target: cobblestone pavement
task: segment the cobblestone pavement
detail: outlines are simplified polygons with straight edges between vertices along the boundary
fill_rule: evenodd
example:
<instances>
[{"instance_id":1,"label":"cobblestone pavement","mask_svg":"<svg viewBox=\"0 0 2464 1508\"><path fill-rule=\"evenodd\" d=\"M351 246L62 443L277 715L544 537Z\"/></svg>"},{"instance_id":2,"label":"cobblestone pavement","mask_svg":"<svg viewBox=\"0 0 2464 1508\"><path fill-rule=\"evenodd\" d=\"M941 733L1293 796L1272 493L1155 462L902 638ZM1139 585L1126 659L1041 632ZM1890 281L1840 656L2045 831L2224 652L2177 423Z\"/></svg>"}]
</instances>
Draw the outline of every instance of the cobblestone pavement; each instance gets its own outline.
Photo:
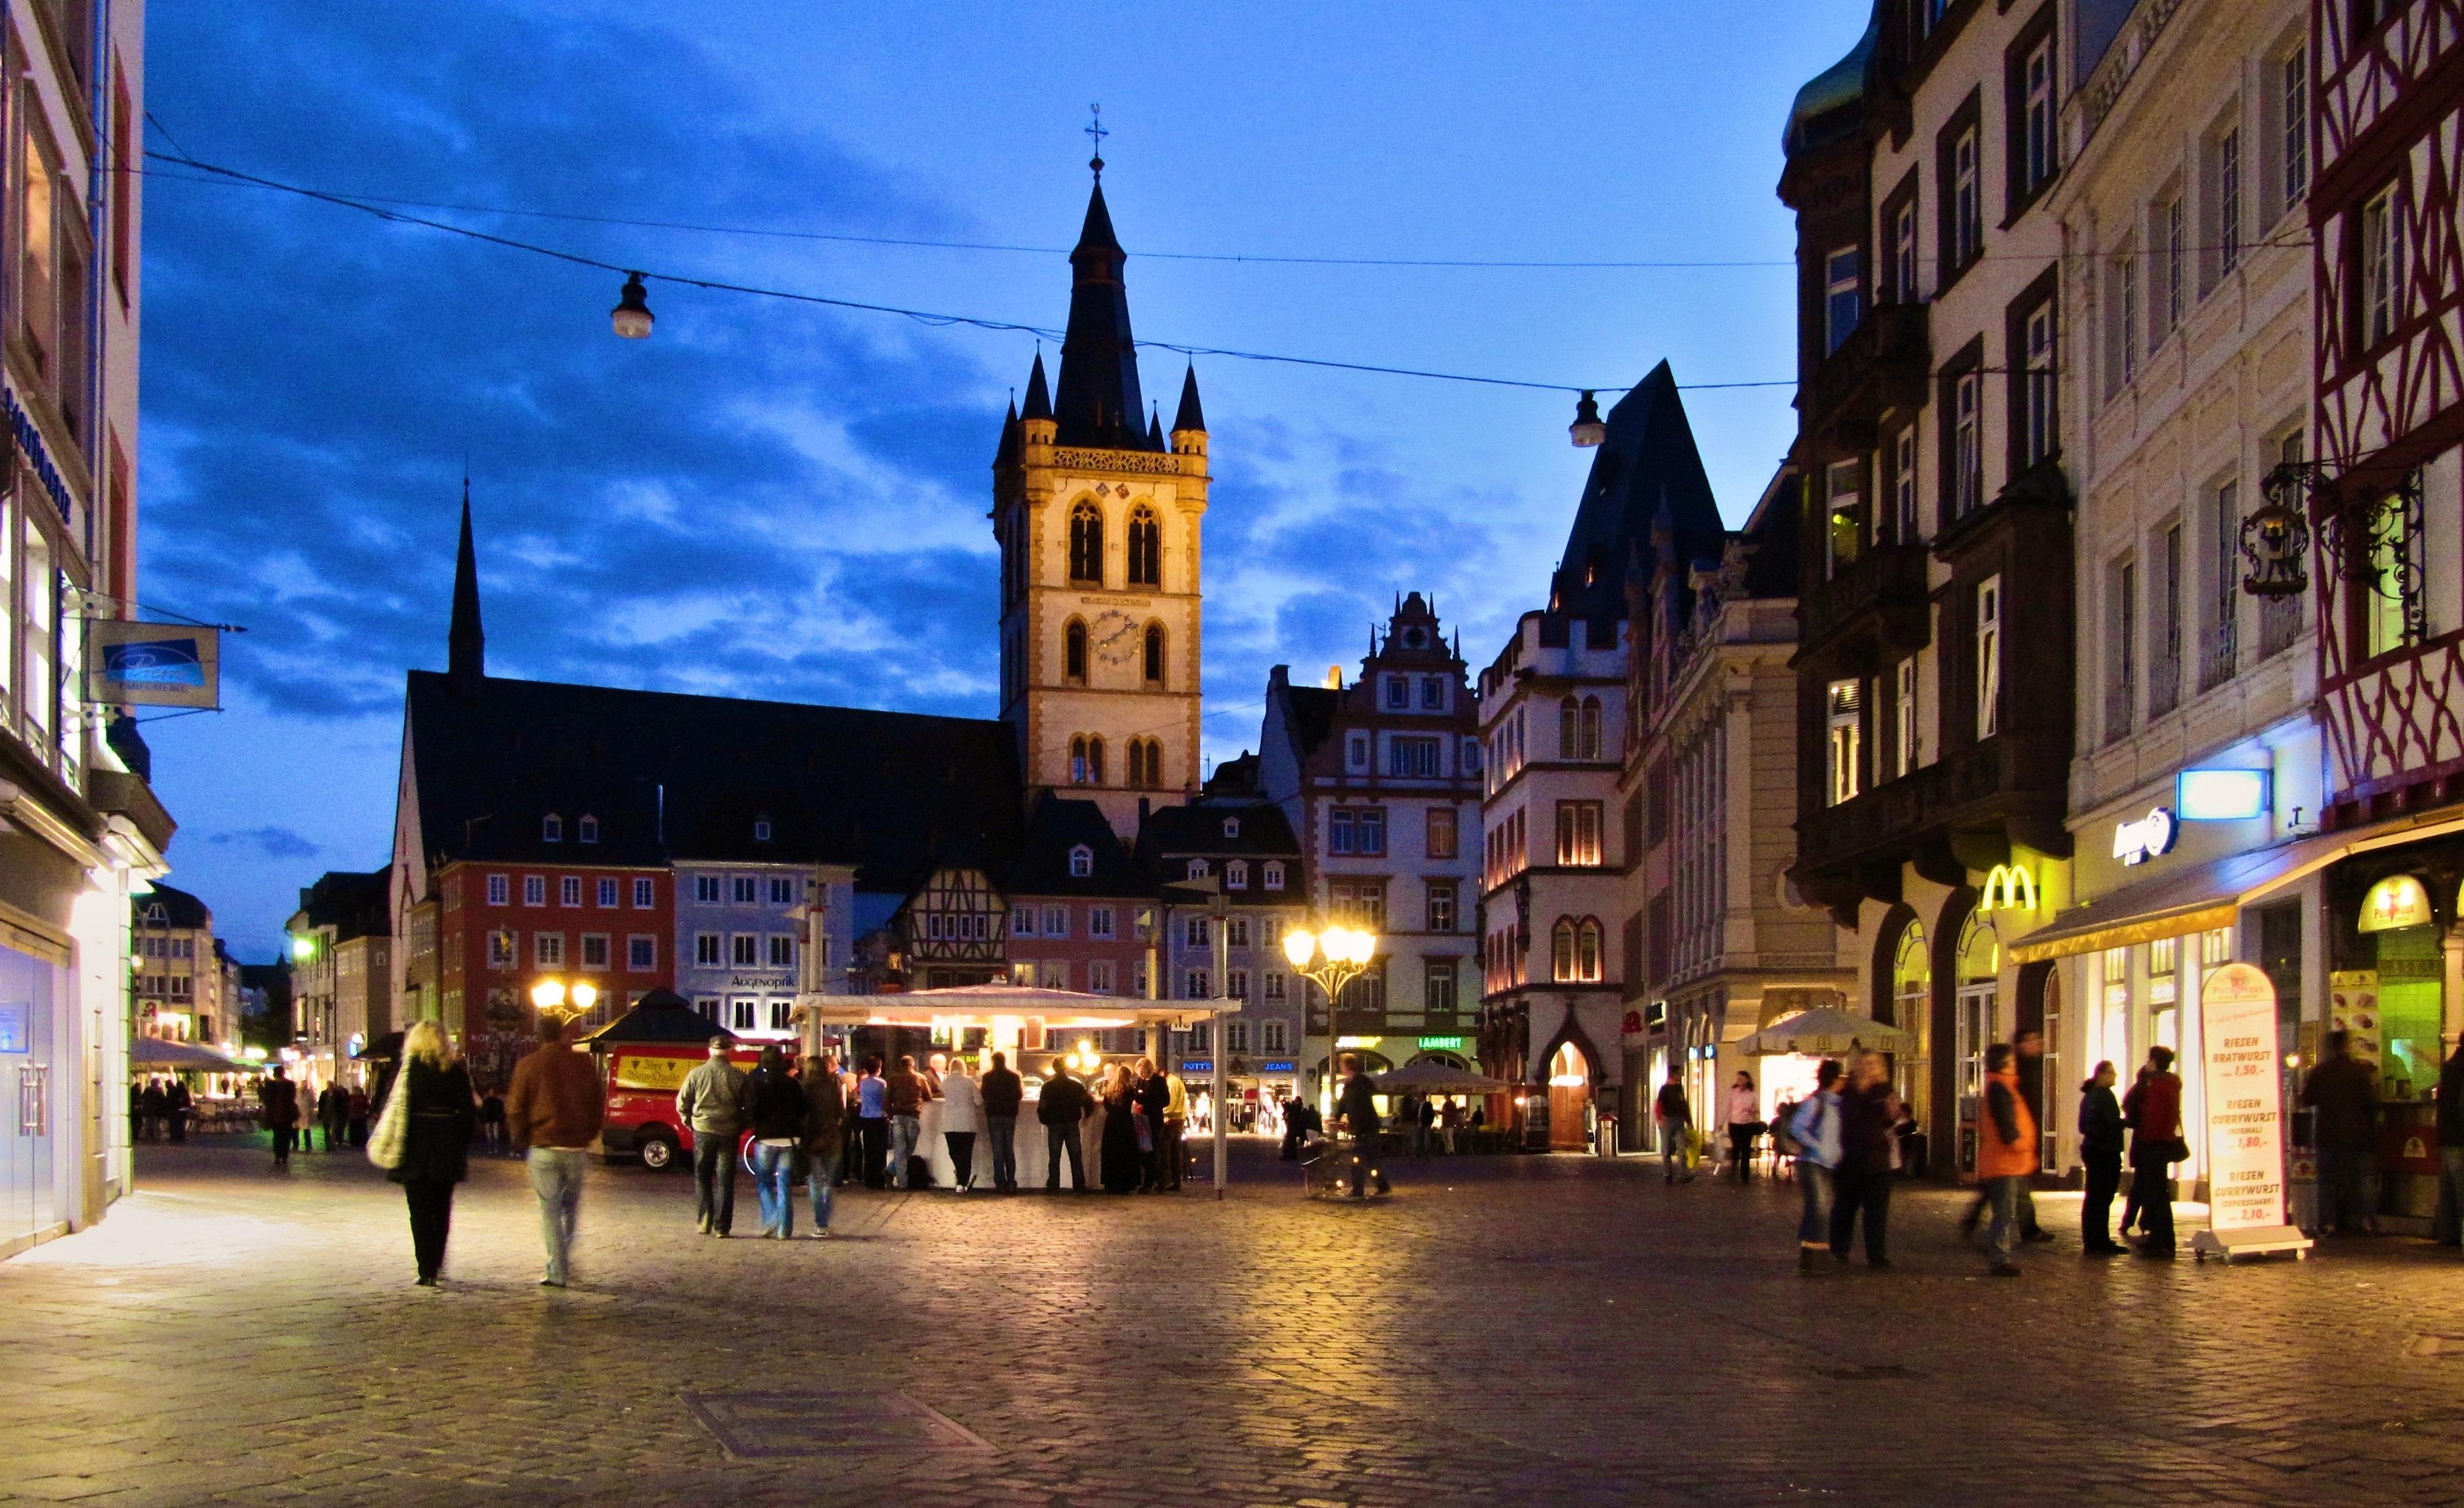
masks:
<instances>
[{"instance_id":1,"label":"cobblestone pavement","mask_svg":"<svg viewBox=\"0 0 2464 1508\"><path fill-rule=\"evenodd\" d=\"M2464 1265L2453 1252L2389 1239L2235 1267L2082 1258L2075 1235L2024 1253L2025 1279L1996 1282L1954 1235L1955 1192L1905 1190L1894 1213L1896 1271L1796 1271L1790 1187L1663 1186L1651 1166L1553 1157L1401 1163L1391 1201L1309 1203L1271 1159L1244 1153L1232 1199L847 1193L836 1241L757 1241L748 1181L732 1241L693 1234L689 1179L619 1166L590 1171L575 1288L540 1289L536 1211L517 1163L481 1160L460 1195L445 1288L414 1289L401 1196L357 1156L300 1156L285 1178L249 1147L143 1148L140 1191L99 1227L0 1265L0 1499L103 1504L220 1501L984 1504L1942 1503L2422 1503L2464 1500ZM2044 1200L2057 1230L2075 1204Z\"/></svg>"}]
</instances>

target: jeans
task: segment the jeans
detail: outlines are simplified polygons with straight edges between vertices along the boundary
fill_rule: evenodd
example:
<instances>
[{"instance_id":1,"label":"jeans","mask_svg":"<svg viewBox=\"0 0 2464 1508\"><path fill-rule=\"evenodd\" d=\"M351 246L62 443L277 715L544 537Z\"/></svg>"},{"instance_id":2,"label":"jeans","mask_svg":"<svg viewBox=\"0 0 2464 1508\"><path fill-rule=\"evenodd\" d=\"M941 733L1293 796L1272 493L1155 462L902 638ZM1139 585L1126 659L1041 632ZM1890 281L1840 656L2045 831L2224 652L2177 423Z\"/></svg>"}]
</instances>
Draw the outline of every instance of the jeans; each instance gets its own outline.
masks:
<instances>
[{"instance_id":1,"label":"jeans","mask_svg":"<svg viewBox=\"0 0 2464 1508\"><path fill-rule=\"evenodd\" d=\"M1047 1189L1057 1191L1061 1188L1060 1174L1063 1153L1067 1153L1072 1187L1083 1192L1087 1187L1084 1170L1081 1126L1074 1123L1066 1125L1047 1125L1045 1128L1047 1145Z\"/></svg>"},{"instance_id":2,"label":"jeans","mask_svg":"<svg viewBox=\"0 0 2464 1508\"><path fill-rule=\"evenodd\" d=\"M2342 1147L2321 1145L2318 1149L2322 1221L2340 1234L2358 1234L2375 1224L2371 1187L2375 1148L2368 1146Z\"/></svg>"},{"instance_id":3,"label":"jeans","mask_svg":"<svg viewBox=\"0 0 2464 1508\"><path fill-rule=\"evenodd\" d=\"M1683 1177L1690 1180L1693 1174L1685 1160L1686 1124L1662 1120L1659 1126L1664 1175L1669 1178Z\"/></svg>"},{"instance_id":4,"label":"jeans","mask_svg":"<svg viewBox=\"0 0 2464 1508\"><path fill-rule=\"evenodd\" d=\"M1991 1222L1989 1233L1989 1245L1995 1267L2008 1265L2014 1252L2021 1229L2019 1209L2022 1179L2014 1176L1998 1176L1987 1180L1987 1190L1991 1209Z\"/></svg>"},{"instance_id":5,"label":"jeans","mask_svg":"<svg viewBox=\"0 0 2464 1508\"><path fill-rule=\"evenodd\" d=\"M944 1138L953 1166L955 1189L963 1191L973 1185L973 1154L978 1132L944 1132Z\"/></svg>"},{"instance_id":6,"label":"jeans","mask_svg":"<svg viewBox=\"0 0 2464 1508\"><path fill-rule=\"evenodd\" d=\"M2122 1151L2118 1148L2083 1149L2082 1156L2085 1168L2085 1191L2081 1208L2081 1228L2083 1243L2091 1250L2108 1249L2116 1244L2111 1229L2111 1205L2121 1182Z\"/></svg>"},{"instance_id":7,"label":"jeans","mask_svg":"<svg viewBox=\"0 0 2464 1508\"><path fill-rule=\"evenodd\" d=\"M891 1116L892 1162L893 1187L904 1190L910 1187L912 1165L920 1137L920 1118L915 1115Z\"/></svg>"},{"instance_id":8,"label":"jeans","mask_svg":"<svg viewBox=\"0 0 2464 1508\"><path fill-rule=\"evenodd\" d=\"M418 1277L432 1281L440 1273L449 1235L454 1186L453 1182L419 1180L404 1182Z\"/></svg>"},{"instance_id":9,"label":"jeans","mask_svg":"<svg viewBox=\"0 0 2464 1508\"><path fill-rule=\"evenodd\" d=\"M1379 1154L1382 1139L1378 1133L1354 1136L1352 1152L1351 1191L1353 1196L1363 1195L1364 1179L1373 1179L1379 1193L1391 1192L1391 1187L1380 1164Z\"/></svg>"},{"instance_id":10,"label":"jeans","mask_svg":"<svg viewBox=\"0 0 2464 1508\"><path fill-rule=\"evenodd\" d=\"M1798 1235L1801 1250L1820 1248L1828 1244L1831 1212L1834 1199L1835 1170L1801 1157L1795 1163L1795 1171L1800 1190L1802 1209Z\"/></svg>"},{"instance_id":11,"label":"jeans","mask_svg":"<svg viewBox=\"0 0 2464 1508\"><path fill-rule=\"evenodd\" d=\"M885 1172L889 1141L889 1124L885 1118L859 1118L857 1125L862 1146L862 1176L866 1188L878 1189L885 1187L886 1177Z\"/></svg>"},{"instance_id":12,"label":"jeans","mask_svg":"<svg viewBox=\"0 0 2464 1508\"><path fill-rule=\"evenodd\" d=\"M792 1181L796 1149L793 1146L775 1146L758 1140L753 1147L755 1177L759 1211L764 1235L792 1235L793 1212Z\"/></svg>"},{"instance_id":13,"label":"jeans","mask_svg":"<svg viewBox=\"0 0 2464 1508\"><path fill-rule=\"evenodd\" d=\"M998 1191L1015 1191L1017 1185L1016 1147L1016 1116L987 1116L993 1187Z\"/></svg>"},{"instance_id":14,"label":"jeans","mask_svg":"<svg viewBox=\"0 0 2464 1508\"><path fill-rule=\"evenodd\" d=\"M527 1170L539 1205L546 1259L544 1277L560 1286L568 1280L571 1248L577 1225L579 1204L588 1157L583 1151L534 1147L527 1153Z\"/></svg>"},{"instance_id":15,"label":"jeans","mask_svg":"<svg viewBox=\"0 0 2464 1508\"><path fill-rule=\"evenodd\" d=\"M1835 1174L1836 1190L1831 1220L1829 1248L1835 1257L1844 1259L1848 1257L1859 1209L1864 1215L1864 1247L1868 1263L1878 1265L1887 1262L1887 1215L1893 1174L1888 1171L1870 1172L1842 1168Z\"/></svg>"},{"instance_id":16,"label":"jeans","mask_svg":"<svg viewBox=\"0 0 2464 1508\"><path fill-rule=\"evenodd\" d=\"M1730 1157L1740 1182L1751 1179L1752 1149L1759 1133L1750 1123L1729 1125L1727 1129L1730 1149Z\"/></svg>"},{"instance_id":17,"label":"jeans","mask_svg":"<svg viewBox=\"0 0 2464 1508\"><path fill-rule=\"evenodd\" d=\"M696 1132L693 1151L697 1222L724 1235L731 1232L736 1190L736 1135L730 1132Z\"/></svg>"},{"instance_id":18,"label":"jeans","mask_svg":"<svg viewBox=\"0 0 2464 1508\"><path fill-rule=\"evenodd\" d=\"M810 1169L808 1191L813 1225L816 1231L828 1231L833 1206L833 1188L838 1178L842 1162L841 1138L829 1138L824 1147L809 1154Z\"/></svg>"},{"instance_id":19,"label":"jeans","mask_svg":"<svg viewBox=\"0 0 2464 1508\"><path fill-rule=\"evenodd\" d=\"M2141 1226L2145 1233L2145 1248L2171 1252L2175 1245L2168 1165L2159 1159L2134 1167L2133 1197L2140 1210Z\"/></svg>"}]
</instances>

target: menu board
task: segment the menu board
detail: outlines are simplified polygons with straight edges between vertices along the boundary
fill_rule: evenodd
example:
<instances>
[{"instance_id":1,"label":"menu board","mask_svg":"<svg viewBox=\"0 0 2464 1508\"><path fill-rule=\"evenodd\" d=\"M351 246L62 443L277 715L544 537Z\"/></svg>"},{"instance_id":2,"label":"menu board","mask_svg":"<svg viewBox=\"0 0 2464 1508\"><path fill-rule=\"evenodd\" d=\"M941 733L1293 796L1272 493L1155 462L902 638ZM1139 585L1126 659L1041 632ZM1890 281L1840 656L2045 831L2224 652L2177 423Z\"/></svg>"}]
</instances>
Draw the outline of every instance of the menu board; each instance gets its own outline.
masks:
<instances>
[{"instance_id":1,"label":"menu board","mask_svg":"<svg viewBox=\"0 0 2464 1508\"><path fill-rule=\"evenodd\" d=\"M2202 991L2205 1085L2210 1147L2211 1227L2217 1233L2284 1227L2283 1132L2276 993L2267 975L2252 965L2234 962L2208 973Z\"/></svg>"}]
</instances>

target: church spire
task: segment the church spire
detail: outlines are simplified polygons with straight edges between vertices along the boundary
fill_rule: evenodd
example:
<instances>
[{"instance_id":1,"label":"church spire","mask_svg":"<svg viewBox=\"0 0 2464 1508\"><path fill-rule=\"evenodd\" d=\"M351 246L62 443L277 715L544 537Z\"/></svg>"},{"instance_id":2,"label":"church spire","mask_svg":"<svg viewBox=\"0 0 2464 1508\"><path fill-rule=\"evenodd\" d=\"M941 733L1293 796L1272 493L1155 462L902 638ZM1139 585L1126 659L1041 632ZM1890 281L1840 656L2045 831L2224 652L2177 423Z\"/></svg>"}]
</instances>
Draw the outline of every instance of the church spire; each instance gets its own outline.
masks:
<instances>
[{"instance_id":1,"label":"church spire","mask_svg":"<svg viewBox=\"0 0 2464 1508\"><path fill-rule=\"evenodd\" d=\"M1071 253L1073 290L1054 405L1060 445L1130 449L1146 449L1145 427L1136 423L1136 408L1144 406L1127 302L1123 268L1126 257L1112 228L1100 182L1092 189L1079 242Z\"/></svg>"},{"instance_id":2,"label":"church spire","mask_svg":"<svg viewBox=\"0 0 2464 1508\"><path fill-rule=\"evenodd\" d=\"M449 688L458 700L476 701L485 676L484 643L476 572L469 481L465 477L449 637Z\"/></svg>"},{"instance_id":3,"label":"church spire","mask_svg":"<svg viewBox=\"0 0 2464 1508\"><path fill-rule=\"evenodd\" d=\"M1186 369L1174 427L1175 431L1194 430L1202 431L1206 428L1192 362Z\"/></svg>"}]
</instances>

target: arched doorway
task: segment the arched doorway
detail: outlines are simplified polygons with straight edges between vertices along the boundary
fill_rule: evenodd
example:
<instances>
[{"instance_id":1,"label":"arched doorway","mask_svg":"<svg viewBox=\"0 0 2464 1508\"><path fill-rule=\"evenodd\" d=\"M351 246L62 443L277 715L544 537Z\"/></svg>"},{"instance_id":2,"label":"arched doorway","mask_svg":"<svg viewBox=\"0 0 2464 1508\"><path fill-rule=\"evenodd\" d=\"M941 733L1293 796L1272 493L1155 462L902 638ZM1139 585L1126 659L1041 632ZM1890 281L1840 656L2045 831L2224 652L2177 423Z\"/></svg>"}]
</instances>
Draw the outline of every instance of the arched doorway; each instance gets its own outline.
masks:
<instances>
[{"instance_id":1,"label":"arched doorway","mask_svg":"<svg viewBox=\"0 0 2464 1508\"><path fill-rule=\"evenodd\" d=\"M1922 922L1907 920L1891 964L1892 1024L1912 1035L1914 1048L1899 1056L1895 1068L1895 1085L1919 1128L1931 1126L1932 970L1928 940Z\"/></svg>"},{"instance_id":2,"label":"arched doorway","mask_svg":"<svg viewBox=\"0 0 2464 1508\"><path fill-rule=\"evenodd\" d=\"M1999 938L1991 920L1981 909L1971 910L1961 930L1955 954L1954 1049L1959 1126L1959 1167L1962 1171L1973 1171L1977 1147L1977 1121L1984 1086L1983 1057L1996 1031L2001 953Z\"/></svg>"},{"instance_id":3,"label":"arched doorway","mask_svg":"<svg viewBox=\"0 0 2464 1508\"><path fill-rule=\"evenodd\" d=\"M1562 1041L1551 1059L1549 1083L1550 1106L1550 1149L1582 1151L1589 1147L1589 1112L1592 1103L1593 1071L1586 1057L1572 1039Z\"/></svg>"}]
</instances>

